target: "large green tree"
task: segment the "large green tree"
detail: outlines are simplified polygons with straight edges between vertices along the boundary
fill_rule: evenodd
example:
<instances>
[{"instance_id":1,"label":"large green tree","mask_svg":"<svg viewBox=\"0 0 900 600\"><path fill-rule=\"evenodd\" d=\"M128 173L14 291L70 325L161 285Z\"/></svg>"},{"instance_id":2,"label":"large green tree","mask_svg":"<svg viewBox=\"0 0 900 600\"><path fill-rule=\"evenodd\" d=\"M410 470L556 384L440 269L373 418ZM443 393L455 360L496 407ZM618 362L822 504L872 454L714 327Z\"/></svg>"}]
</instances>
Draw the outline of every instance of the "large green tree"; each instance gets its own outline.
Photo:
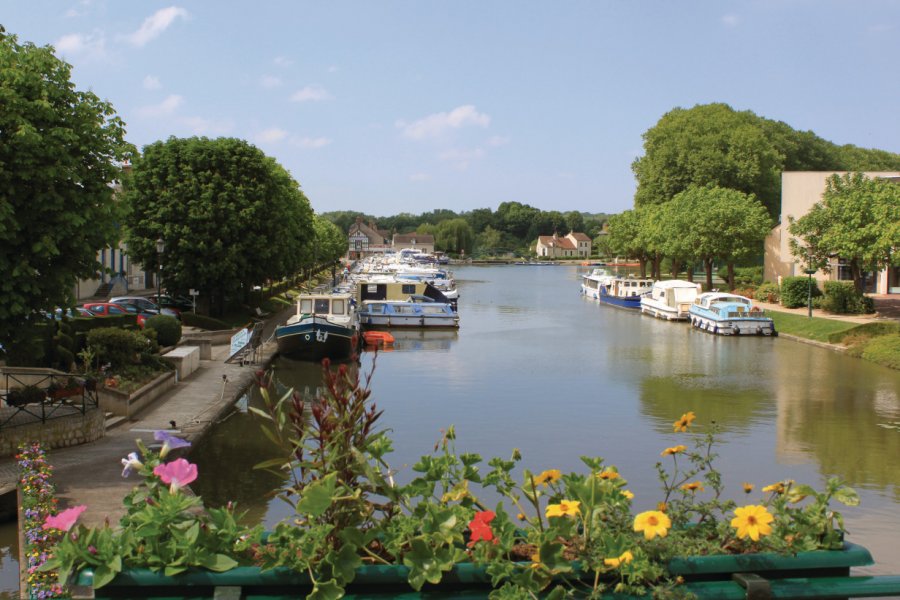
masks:
<instances>
[{"instance_id":1,"label":"large green tree","mask_svg":"<svg viewBox=\"0 0 900 600\"><path fill-rule=\"evenodd\" d=\"M292 275L308 263L314 248L313 214L307 198L286 170L246 141L230 138L172 138L145 146L143 155L135 159L132 179L125 192L130 210L126 218L129 252L144 264L156 264L156 239L165 241L165 253L162 259L162 281L166 287L181 290L192 288L200 291L200 306L208 305L213 315L223 312L227 298L245 299L252 285Z\"/></svg>"},{"instance_id":2,"label":"large green tree","mask_svg":"<svg viewBox=\"0 0 900 600\"><path fill-rule=\"evenodd\" d=\"M855 285L860 292L864 288L863 272L877 271L900 263L900 256L897 251L900 246L900 186L885 179L870 178L858 172L831 176L826 183L826 189L821 200L805 215L789 224L789 232L800 240L791 240L792 253L805 264L828 271L831 257L847 259Z\"/></svg>"},{"instance_id":3,"label":"large green tree","mask_svg":"<svg viewBox=\"0 0 900 600\"><path fill-rule=\"evenodd\" d=\"M442 221L436 228L435 241L435 248L449 253L460 254L465 253L471 255L474 245L475 235L469 223L463 218L457 218Z\"/></svg>"},{"instance_id":4,"label":"large green tree","mask_svg":"<svg viewBox=\"0 0 900 600\"><path fill-rule=\"evenodd\" d=\"M111 184L119 177L121 161L134 149L124 141L124 125L110 104L90 92L76 90L71 80L71 66L54 56L52 47L23 43L0 27L0 342L9 348L10 342L37 310L72 304L74 287L79 278L93 278L100 266L96 259L98 251L116 241L116 205Z\"/></svg>"}]
</instances>

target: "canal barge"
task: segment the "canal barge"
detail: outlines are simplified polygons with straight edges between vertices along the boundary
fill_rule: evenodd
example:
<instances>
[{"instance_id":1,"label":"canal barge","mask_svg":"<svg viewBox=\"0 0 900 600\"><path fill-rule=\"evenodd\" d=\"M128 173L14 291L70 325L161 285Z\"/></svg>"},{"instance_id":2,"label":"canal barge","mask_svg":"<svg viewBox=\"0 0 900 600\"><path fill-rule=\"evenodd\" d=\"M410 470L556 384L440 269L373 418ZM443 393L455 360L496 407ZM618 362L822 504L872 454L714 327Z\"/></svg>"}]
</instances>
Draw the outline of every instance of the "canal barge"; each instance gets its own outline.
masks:
<instances>
[{"instance_id":1,"label":"canal barge","mask_svg":"<svg viewBox=\"0 0 900 600\"><path fill-rule=\"evenodd\" d=\"M689 310L694 301L701 292L701 284L682 280L663 280L654 283L649 294L641 297L640 303L641 313L667 320L687 320L689 316Z\"/></svg>"},{"instance_id":2,"label":"canal barge","mask_svg":"<svg viewBox=\"0 0 900 600\"><path fill-rule=\"evenodd\" d=\"M607 287L614 276L608 270L601 268L594 268L588 273L582 275L581 293L586 296L593 299L599 299L600 293L600 288Z\"/></svg>"},{"instance_id":3,"label":"canal barge","mask_svg":"<svg viewBox=\"0 0 900 600\"><path fill-rule=\"evenodd\" d=\"M713 334L724 335L755 335L772 336L777 335L772 319L765 316L761 308L753 305L750 299L740 295L718 292L707 292L699 295L689 309L691 325L696 328Z\"/></svg>"},{"instance_id":4,"label":"canal barge","mask_svg":"<svg viewBox=\"0 0 900 600\"><path fill-rule=\"evenodd\" d=\"M622 308L633 309L641 309L641 297L650 292L654 283L652 279L639 279L631 277L617 276L611 278L607 286L600 286L598 298L601 302Z\"/></svg>"},{"instance_id":5,"label":"canal barge","mask_svg":"<svg viewBox=\"0 0 900 600\"><path fill-rule=\"evenodd\" d=\"M274 334L279 352L284 355L294 359L318 361L326 358L338 360L350 358L358 349L359 340L357 319L352 300L352 295L348 293L302 294L298 296L296 314L291 316L285 325L276 327Z\"/></svg>"},{"instance_id":6,"label":"canal barge","mask_svg":"<svg viewBox=\"0 0 900 600\"><path fill-rule=\"evenodd\" d=\"M393 300L369 300L363 301L358 311L359 325L364 329L381 327L388 328L400 327L405 328L446 328L454 329L459 327L459 316L450 303L434 301L424 296L413 295L407 301Z\"/></svg>"}]
</instances>

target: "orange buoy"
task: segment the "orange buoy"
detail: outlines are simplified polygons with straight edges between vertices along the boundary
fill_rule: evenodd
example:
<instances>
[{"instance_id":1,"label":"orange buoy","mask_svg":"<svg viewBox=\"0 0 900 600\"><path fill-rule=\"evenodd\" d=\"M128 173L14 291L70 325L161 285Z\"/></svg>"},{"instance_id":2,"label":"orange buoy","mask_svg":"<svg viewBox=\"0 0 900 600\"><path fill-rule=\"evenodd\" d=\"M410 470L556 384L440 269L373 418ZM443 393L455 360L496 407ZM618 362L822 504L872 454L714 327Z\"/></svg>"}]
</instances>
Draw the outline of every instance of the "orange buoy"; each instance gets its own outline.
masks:
<instances>
[{"instance_id":1,"label":"orange buoy","mask_svg":"<svg viewBox=\"0 0 900 600\"><path fill-rule=\"evenodd\" d=\"M377 331L365 331L363 335L366 345L392 345L394 342L394 338L389 332Z\"/></svg>"}]
</instances>

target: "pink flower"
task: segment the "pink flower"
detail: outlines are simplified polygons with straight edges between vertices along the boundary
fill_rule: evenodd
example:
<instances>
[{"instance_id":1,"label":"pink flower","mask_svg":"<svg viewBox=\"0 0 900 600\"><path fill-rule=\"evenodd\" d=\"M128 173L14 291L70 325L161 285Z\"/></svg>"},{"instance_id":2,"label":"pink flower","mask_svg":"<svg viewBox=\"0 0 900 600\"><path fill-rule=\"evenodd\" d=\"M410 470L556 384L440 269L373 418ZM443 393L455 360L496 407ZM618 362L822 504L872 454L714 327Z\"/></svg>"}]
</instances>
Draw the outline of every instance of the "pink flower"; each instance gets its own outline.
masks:
<instances>
[{"instance_id":1,"label":"pink flower","mask_svg":"<svg viewBox=\"0 0 900 600\"><path fill-rule=\"evenodd\" d=\"M43 529L56 529L60 531L69 531L79 517L86 509L87 505L79 505L61 512L54 516L47 516L43 525Z\"/></svg>"},{"instance_id":2,"label":"pink flower","mask_svg":"<svg viewBox=\"0 0 900 600\"><path fill-rule=\"evenodd\" d=\"M189 484L197 478L198 474L197 465L188 462L185 458L179 458L171 462L165 464L161 464L154 468L153 473L158 476L165 484L170 484L170 492L175 493L179 488Z\"/></svg>"}]
</instances>

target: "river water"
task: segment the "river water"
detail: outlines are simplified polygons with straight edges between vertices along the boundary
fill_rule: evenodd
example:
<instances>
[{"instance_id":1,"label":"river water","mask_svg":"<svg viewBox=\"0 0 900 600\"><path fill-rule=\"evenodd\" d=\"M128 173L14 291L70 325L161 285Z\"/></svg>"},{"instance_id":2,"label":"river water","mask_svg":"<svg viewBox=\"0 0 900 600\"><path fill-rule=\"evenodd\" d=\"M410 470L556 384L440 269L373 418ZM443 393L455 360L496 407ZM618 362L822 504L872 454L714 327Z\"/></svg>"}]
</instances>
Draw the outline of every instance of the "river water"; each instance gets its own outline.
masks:
<instances>
[{"instance_id":1,"label":"river water","mask_svg":"<svg viewBox=\"0 0 900 600\"><path fill-rule=\"evenodd\" d=\"M393 351L362 354L360 372L371 373L372 400L384 411L381 425L392 430L395 451L389 461L402 481L412 477L410 467L419 456L430 453L442 430L455 426L458 451L508 458L515 447L523 453L522 465L538 472L545 469L581 470L580 455L599 456L618 467L635 495L635 511L654 508L661 497L655 466L663 449L686 441L672 432L672 423L685 411L695 411L698 429L716 421L722 433L717 465L731 494L742 503L761 498L761 493L744 496L740 484L746 480L760 487L788 478L820 488L830 475L843 478L861 494L861 506L840 508L850 540L868 547L877 564L858 573L900 573L900 517L900 432L879 426L900 420L900 373L825 349L780 338L722 338L586 299L578 293L584 266L459 266L454 272L461 292L459 332L398 332ZM280 483L273 475L251 469L254 464L273 456L252 414L237 412L218 425L189 456L200 468L200 478L191 486L211 504L237 500L252 522L271 524L290 513L286 505L266 495ZM279 358L274 365L277 380L312 395L322 376L318 366Z\"/></svg>"}]
</instances>

